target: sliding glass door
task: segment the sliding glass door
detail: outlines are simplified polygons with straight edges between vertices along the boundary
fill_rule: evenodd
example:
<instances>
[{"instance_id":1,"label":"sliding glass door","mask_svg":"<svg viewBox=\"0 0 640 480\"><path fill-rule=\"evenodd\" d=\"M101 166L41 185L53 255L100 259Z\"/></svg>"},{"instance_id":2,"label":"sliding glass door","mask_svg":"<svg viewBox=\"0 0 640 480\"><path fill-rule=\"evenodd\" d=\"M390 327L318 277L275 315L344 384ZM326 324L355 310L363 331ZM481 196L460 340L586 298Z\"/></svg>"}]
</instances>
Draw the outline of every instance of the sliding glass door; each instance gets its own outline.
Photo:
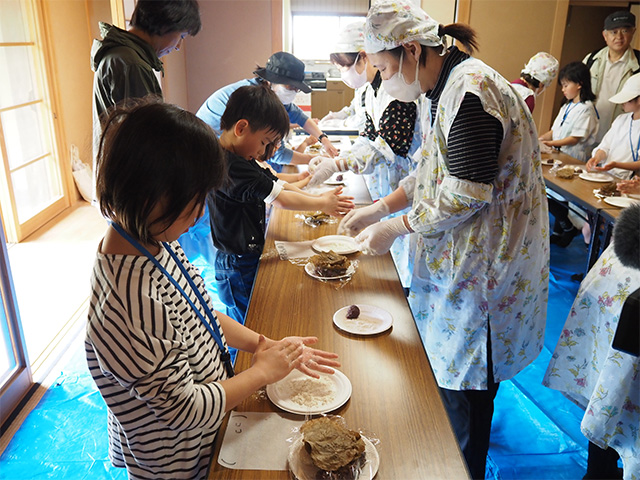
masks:
<instances>
[{"instance_id":1,"label":"sliding glass door","mask_svg":"<svg viewBox=\"0 0 640 480\"><path fill-rule=\"evenodd\" d=\"M8 256L4 231L0 221L0 424L4 423L9 415L31 386L32 379L16 302Z\"/></svg>"}]
</instances>

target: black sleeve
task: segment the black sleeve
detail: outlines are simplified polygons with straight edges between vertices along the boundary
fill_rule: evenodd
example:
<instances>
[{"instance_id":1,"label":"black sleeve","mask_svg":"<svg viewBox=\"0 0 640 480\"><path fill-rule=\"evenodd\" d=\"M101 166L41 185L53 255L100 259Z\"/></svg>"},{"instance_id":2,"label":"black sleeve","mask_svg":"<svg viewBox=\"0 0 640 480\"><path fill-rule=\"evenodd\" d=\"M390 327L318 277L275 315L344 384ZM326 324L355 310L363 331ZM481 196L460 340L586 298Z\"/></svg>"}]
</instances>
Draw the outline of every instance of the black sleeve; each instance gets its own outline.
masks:
<instances>
[{"instance_id":1,"label":"black sleeve","mask_svg":"<svg viewBox=\"0 0 640 480\"><path fill-rule=\"evenodd\" d=\"M464 98L452 125L447 142L449 170L452 176L462 179L480 183L491 183L496 177L498 170L498 160L503 134L503 129L500 121L484 111L480 100L475 94L467 93Z\"/></svg>"},{"instance_id":2,"label":"black sleeve","mask_svg":"<svg viewBox=\"0 0 640 480\"><path fill-rule=\"evenodd\" d=\"M227 196L239 202L248 202L258 200L263 200L268 197L273 188L273 183L278 180L270 171L259 166L255 161L243 159L238 157L232 158L228 157L228 183L220 190Z\"/></svg>"}]
</instances>

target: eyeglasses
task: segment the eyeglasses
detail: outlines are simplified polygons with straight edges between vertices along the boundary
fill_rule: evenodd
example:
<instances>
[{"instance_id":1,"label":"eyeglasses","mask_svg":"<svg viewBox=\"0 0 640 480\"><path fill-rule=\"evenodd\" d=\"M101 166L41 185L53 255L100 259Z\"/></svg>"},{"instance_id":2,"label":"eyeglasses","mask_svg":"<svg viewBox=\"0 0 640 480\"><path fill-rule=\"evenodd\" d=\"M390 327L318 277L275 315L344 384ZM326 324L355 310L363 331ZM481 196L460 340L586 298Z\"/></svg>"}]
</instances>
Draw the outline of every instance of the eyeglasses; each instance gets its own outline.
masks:
<instances>
[{"instance_id":1,"label":"eyeglasses","mask_svg":"<svg viewBox=\"0 0 640 480\"><path fill-rule=\"evenodd\" d=\"M608 34L615 37L616 36L620 34L624 36L625 35L633 34L636 30L632 28L617 28L619 29L607 30Z\"/></svg>"}]
</instances>

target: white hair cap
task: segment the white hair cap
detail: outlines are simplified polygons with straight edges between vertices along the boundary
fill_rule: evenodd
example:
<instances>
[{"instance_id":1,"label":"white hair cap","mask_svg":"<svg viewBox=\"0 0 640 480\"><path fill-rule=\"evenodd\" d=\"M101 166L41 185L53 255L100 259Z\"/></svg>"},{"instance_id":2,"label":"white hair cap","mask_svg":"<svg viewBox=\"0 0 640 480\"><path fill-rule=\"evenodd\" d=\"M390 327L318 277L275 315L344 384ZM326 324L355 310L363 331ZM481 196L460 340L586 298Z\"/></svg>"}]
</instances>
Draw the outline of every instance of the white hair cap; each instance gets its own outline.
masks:
<instances>
[{"instance_id":1,"label":"white hair cap","mask_svg":"<svg viewBox=\"0 0 640 480\"><path fill-rule=\"evenodd\" d=\"M546 88L551 84L558 72L559 63L557 59L550 54L545 52L539 52L532 57L527 63L522 71L522 74L527 74L537 80Z\"/></svg>"},{"instance_id":2,"label":"white hair cap","mask_svg":"<svg viewBox=\"0 0 640 480\"><path fill-rule=\"evenodd\" d=\"M342 30L338 36L337 41L333 48L332 53L357 53L364 50L364 30L365 22L363 20L355 22L349 24Z\"/></svg>"},{"instance_id":3,"label":"white hair cap","mask_svg":"<svg viewBox=\"0 0 640 480\"><path fill-rule=\"evenodd\" d=\"M390 50L411 41L417 41L423 45L433 47L443 45L443 40L438 34L440 24L429 16L420 8L410 1L404 0L382 0L372 5L368 13L365 26L364 37L365 52L375 53L385 50Z\"/></svg>"}]
</instances>

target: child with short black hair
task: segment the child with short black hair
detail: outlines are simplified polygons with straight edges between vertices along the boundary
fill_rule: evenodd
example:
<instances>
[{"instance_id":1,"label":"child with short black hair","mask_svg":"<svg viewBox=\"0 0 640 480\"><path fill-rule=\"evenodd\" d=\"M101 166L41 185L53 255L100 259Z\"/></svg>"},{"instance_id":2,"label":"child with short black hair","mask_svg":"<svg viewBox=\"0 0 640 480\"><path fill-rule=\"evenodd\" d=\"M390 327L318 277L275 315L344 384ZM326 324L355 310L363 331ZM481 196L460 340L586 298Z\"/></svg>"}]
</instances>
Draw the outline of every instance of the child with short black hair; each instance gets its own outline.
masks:
<instances>
[{"instance_id":1,"label":"child with short black hair","mask_svg":"<svg viewBox=\"0 0 640 480\"><path fill-rule=\"evenodd\" d=\"M548 146L557 148L564 153L584 162L588 159L595 142L595 138L598 128L598 116L593 102L596 98L591 88L591 79L589 69L581 62L571 62L563 67L558 74L558 81L561 86L564 97L564 102L552 126L551 130L539 137L542 143Z\"/></svg>"},{"instance_id":2,"label":"child with short black hair","mask_svg":"<svg viewBox=\"0 0 640 480\"><path fill-rule=\"evenodd\" d=\"M92 288L85 344L88 367L107 405L109 445L109 456L114 466L127 469L128 477L134 479L184 479L205 478L211 461L214 440L225 414L258 389L283 378L294 368L315 377L315 371L329 373L339 364L336 355L307 347L318 340L314 337L288 337L277 342L254 332L225 315L214 311L203 280L187 259L177 240L201 214L207 194L221 185L225 177L224 154L213 131L193 114L171 105L160 103L146 104L115 110L105 122L97 163L97 192L101 212L111 223L98 249L91 282ZM227 345L254 353L253 366L235 376L229 358Z\"/></svg>"},{"instance_id":3,"label":"child with short black hair","mask_svg":"<svg viewBox=\"0 0 640 480\"><path fill-rule=\"evenodd\" d=\"M222 187L209 196L208 203L213 242L216 248L215 269L216 284L219 298L227 307L227 314L243 323L264 243L266 203L282 208L296 210L320 210L330 215L340 215L354 207L351 197L340 196L341 187L319 195L308 194L289 182L300 179L296 174L275 174L256 163L279 143L289 130L289 118L281 102L271 89L263 85L240 87L231 94L221 121L220 143L227 152L228 180Z\"/></svg>"}]
</instances>

